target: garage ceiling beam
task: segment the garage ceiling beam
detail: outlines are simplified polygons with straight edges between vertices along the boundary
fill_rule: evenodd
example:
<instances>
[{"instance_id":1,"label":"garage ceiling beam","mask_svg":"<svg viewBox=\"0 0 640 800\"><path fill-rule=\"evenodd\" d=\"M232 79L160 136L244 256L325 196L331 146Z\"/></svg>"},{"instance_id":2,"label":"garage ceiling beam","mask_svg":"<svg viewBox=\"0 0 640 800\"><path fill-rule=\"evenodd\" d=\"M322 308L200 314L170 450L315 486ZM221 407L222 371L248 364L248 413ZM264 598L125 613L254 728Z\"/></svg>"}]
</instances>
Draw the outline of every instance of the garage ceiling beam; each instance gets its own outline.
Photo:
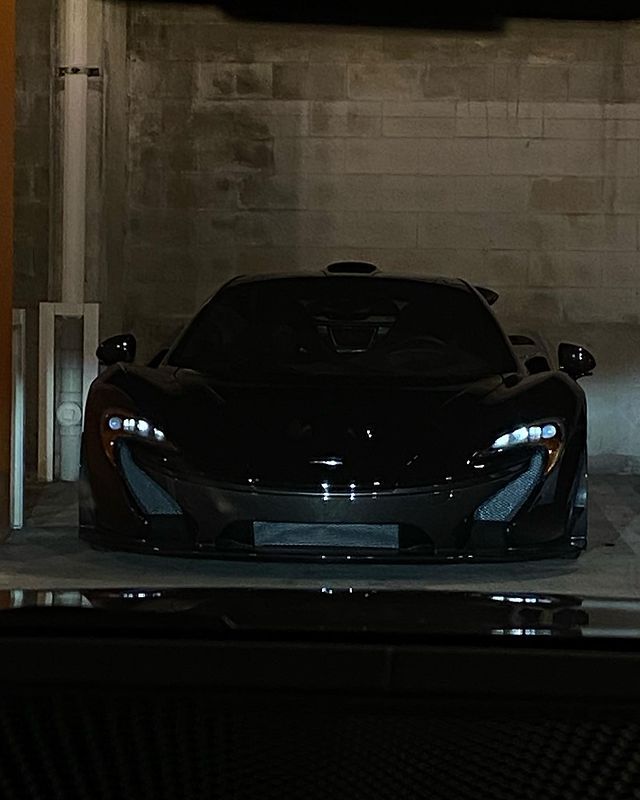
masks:
<instances>
[{"instance_id":1,"label":"garage ceiling beam","mask_svg":"<svg viewBox=\"0 0 640 800\"><path fill-rule=\"evenodd\" d=\"M0 5L0 540L7 538L9 527L12 397L13 278L13 196L15 109L15 0L1 0Z\"/></svg>"}]
</instances>

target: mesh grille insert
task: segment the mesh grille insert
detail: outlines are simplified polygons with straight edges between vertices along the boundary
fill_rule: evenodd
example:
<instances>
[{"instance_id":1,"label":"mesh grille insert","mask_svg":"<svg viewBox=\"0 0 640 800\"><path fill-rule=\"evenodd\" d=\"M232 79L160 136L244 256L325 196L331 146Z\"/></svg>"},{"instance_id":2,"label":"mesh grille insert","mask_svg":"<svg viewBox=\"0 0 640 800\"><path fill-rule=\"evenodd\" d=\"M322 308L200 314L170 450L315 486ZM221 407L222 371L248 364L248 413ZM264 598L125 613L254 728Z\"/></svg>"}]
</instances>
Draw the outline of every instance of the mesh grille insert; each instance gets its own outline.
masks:
<instances>
[{"instance_id":1,"label":"mesh grille insert","mask_svg":"<svg viewBox=\"0 0 640 800\"><path fill-rule=\"evenodd\" d=\"M503 488L476 510L475 519L481 521L508 522L512 520L527 500L538 483L543 473L545 461L545 455L543 449L538 449L531 459L529 467L523 474Z\"/></svg>"},{"instance_id":2,"label":"mesh grille insert","mask_svg":"<svg viewBox=\"0 0 640 800\"><path fill-rule=\"evenodd\" d=\"M169 494L135 463L129 447L125 442L121 442L118 449L119 461L128 487L142 511L149 515L181 515L182 511L179 505Z\"/></svg>"}]
</instances>

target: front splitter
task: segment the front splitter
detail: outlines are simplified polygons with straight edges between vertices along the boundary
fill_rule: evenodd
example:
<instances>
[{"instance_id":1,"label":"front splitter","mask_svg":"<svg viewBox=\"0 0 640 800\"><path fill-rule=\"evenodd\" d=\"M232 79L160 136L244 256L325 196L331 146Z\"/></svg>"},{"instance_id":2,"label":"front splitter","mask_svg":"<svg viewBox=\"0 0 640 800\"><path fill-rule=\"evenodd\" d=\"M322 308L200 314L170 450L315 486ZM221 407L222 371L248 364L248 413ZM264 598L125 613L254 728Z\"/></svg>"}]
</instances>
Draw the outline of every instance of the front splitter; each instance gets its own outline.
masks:
<instances>
[{"instance_id":1,"label":"front splitter","mask_svg":"<svg viewBox=\"0 0 640 800\"><path fill-rule=\"evenodd\" d=\"M448 552L430 553L391 551L338 553L314 548L266 548L251 550L220 550L211 545L195 545L190 548L178 543L174 545L166 542L159 544L149 539L133 539L106 531L89 528L80 528L80 538L98 549L169 557L247 562L281 563L372 564L471 564L529 561L554 558L575 559L584 551L584 547L573 545L566 539L529 547L505 548L481 552Z\"/></svg>"}]
</instances>

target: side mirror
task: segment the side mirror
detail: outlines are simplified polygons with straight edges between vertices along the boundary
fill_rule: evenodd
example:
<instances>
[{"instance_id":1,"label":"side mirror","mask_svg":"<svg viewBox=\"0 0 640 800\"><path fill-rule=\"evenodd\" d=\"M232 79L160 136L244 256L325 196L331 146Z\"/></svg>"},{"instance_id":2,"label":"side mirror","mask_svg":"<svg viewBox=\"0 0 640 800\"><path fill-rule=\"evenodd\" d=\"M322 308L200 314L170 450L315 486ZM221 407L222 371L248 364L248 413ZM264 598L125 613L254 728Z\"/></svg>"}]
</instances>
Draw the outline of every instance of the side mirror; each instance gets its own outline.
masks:
<instances>
[{"instance_id":1,"label":"side mirror","mask_svg":"<svg viewBox=\"0 0 640 800\"><path fill-rule=\"evenodd\" d=\"M576 380L591 375L596 365L596 361L593 355L585 348L579 345L568 343L560 343L558 350L558 356L560 369Z\"/></svg>"},{"instance_id":2,"label":"side mirror","mask_svg":"<svg viewBox=\"0 0 640 800\"><path fill-rule=\"evenodd\" d=\"M136 340L134 336L130 334L122 334L108 338L100 344L96 352L96 356L102 365L110 366L120 362L131 363L134 361L136 352Z\"/></svg>"}]
</instances>

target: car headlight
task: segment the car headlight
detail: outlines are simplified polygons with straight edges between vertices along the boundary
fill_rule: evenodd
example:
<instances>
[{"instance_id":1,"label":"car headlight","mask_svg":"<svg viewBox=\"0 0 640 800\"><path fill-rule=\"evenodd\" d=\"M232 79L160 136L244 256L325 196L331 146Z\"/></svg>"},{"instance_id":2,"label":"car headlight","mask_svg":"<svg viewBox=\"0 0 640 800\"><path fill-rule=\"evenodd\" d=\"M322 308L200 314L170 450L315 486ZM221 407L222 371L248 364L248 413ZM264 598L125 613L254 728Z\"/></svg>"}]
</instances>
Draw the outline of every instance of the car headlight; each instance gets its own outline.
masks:
<instances>
[{"instance_id":1,"label":"car headlight","mask_svg":"<svg viewBox=\"0 0 640 800\"><path fill-rule=\"evenodd\" d=\"M545 473L550 472L558 461L564 446L564 433L562 423L558 420L545 420L526 425L520 426L498 437L491 446L490 451L497 452L523 446L536 446L543 447L547 450L548 456Z\"/></svg>"},{"instance_id":2,"label":"car headlight","mask_svg":"<svg viewBox=\"0 0 640 800\"><path fill-rule=\"evenodd\" d=\"M104 450L111 461L115 464L115 444L121 438L133 438L155 444L168 446L165 433L146 418L132 414L131 412L119 410L112 410L105 413L103 421L101 433Z\"/></svg>"}]
</instances>

